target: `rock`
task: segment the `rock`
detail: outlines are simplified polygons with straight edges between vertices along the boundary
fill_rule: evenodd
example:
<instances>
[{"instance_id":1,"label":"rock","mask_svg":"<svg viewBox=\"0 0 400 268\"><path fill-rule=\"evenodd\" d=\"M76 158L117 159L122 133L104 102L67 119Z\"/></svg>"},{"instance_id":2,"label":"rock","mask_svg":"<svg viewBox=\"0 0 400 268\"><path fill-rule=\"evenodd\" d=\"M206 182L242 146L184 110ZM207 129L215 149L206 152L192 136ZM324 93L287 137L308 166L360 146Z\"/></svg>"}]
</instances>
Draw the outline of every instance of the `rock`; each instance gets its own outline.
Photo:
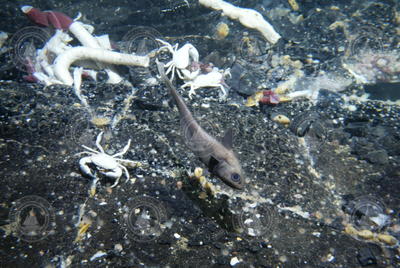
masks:
<instances>
[{"instance_id":1,"label":"rock","mask_svg":"<svg viewBox=\"0 0 400 268\"><path fill-rule=\"evenodd\" d=\"M258 90L257 87L257 82L259 79L259 77L257 77L255 72L250 72L242 65L237 63L236 62L231 69L231 78L227 80L228 85L234 90L239 93L248 96L252 95Z\"/></svg>"},{"instance_id":2,"label":"rock","mask_svg":"<svg viewBox=\"0 0 400 268\"><path fill-rule=\"evenodd\" d=\"M377 150L369 153L365 156L368 161L374 164L379 164L383 165L388 163L388 155L386 151L384 150Z\"/></svg>"},{"instance_id":3,"label":"rock","mask_svg":"<svg viewBox=\"0 0 400 268\"><path fill-rule=\"evenodd\" d=\"M357 258L361 266L367 266L376 264L377 262L376 258L373 253L371 249L367 247L360 249L357 255Z\"/></svg>"},{"instance_id":4,"label":"rock","mask_svg":"<svg viewBox=\"0 0 400 268\"><path fill-rule=\"evenodd\" d=\"M233 266L234 266L240 262L240 261L237 257L233 257L230 261L230 265Z\"/></svg>"},{"instance_id":5,"label":"rock","mask_svg":"<svg viewBox=\"0 0 400 268\"><path fill-rule=\"evenodd\" d=\"M345 127L344 131L349 133L353 136L360 137L364 137L367 135L368 131L368 123L364 122L354 122L349 124Z\"/></svg>"}]
</instances>

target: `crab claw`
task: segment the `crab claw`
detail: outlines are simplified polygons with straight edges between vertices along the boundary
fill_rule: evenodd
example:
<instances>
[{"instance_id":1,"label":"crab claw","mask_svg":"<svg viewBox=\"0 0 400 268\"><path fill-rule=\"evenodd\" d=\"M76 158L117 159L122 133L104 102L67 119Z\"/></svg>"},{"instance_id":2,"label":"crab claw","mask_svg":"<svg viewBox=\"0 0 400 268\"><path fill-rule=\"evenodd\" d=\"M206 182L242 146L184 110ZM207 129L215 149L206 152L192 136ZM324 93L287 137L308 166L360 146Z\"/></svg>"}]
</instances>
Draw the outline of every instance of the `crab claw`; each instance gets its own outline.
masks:
<instances>
[{"instance_id":1,"label":"crab claw","mask_svg":"<svg viewBox=\"0 0 400 268\"><path fill-rule=\"evenodd\" d=\"M188 50L188 53L190 57L193 60L191 61L198 62L199 60L199 53L197 49L191 44L187 43L189 44L185 44L182 48L184 48Z\"/></svg>"},{"instance_id":2,"label":"crab claw","mask_svg":"<svg viewBox=\"0 0 400 268\"><path fill-rule=\"evenodd\" d=\"M40 26L49 27L50 25L57 29L67 30L72 23L73 21L72 19L63 13L54 11L42 11L38 9L31 6L24 6L22 7L21 8L22 12L26 14L29 19L34 23Z\"/></svg>"},{"instance_id":3,"label":"crab claw","mask_svg":"<svg viewBox=\"0 0 400 268\"><path fill-rule=\"evenodd\" d=\"M96 178L96 177L91 171L88 165L89 164L91 163L91 158L89 157L85 157L81 159L80 159L79 163L81 171L86 175L92 177L92 178Z\"/></svg>"}]
</instances>

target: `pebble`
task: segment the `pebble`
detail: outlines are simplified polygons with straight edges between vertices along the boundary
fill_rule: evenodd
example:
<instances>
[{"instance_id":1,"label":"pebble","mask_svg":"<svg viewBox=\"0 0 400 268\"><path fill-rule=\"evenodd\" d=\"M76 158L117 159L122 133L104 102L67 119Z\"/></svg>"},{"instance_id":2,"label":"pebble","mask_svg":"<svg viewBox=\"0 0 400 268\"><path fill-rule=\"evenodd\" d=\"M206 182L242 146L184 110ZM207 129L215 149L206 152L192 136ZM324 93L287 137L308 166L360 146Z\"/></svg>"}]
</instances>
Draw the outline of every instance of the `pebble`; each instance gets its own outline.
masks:
<instances>
[{"instance_id":1,"label":"pebble","mask_svg":"<svg viewBox=\"0 0 400 268\"><path fill-rule=\"evenodd\" d=\"M118 244L114 245L114 250L118 252L120 252L124 249L123 248L121 244Z\"/></svg>"},{"instance_id":2,"label":"pebble","mask_svg":"<svg viewBox=\"0 0 400 268\"><path fill-rule=\"evenodd\" d=\"M237 257L233 257L230 261L230 265L233 266L234 266L240 262L240 261Z\"/></svg>"},{"instance_id":3,"label":"pebble","mask_svg":"<svg viewBox=\"0 0 400 268\"><path fill-rule=\"evenodd\" d=\"M180 239L181 237L178 233L174 233L174 237L177 239Z\"/></svg>"},{"instance_id":4,"label":"pebble","mask_svg":"<svg viewBox=\"0 0 400 268\"><path fill-rule=\"evenodd\" d=\"M106 253L102 251L99 251L95 253L90 259L90 261L92 261L96 259L104 256L107 255Z\"/></svg>"},{"instance_id":5,"label":"pebble","mask_svg":"<svg viewBox=\"0 0 400 268\"><path fill-rule=\"evenodd\" d=\"M379 164L383 165L388 163L388 155L386 151L384 150L374 150L376 151L369 152L365 157L368 161L372 163Z\"/></svg>"}]
</instances>

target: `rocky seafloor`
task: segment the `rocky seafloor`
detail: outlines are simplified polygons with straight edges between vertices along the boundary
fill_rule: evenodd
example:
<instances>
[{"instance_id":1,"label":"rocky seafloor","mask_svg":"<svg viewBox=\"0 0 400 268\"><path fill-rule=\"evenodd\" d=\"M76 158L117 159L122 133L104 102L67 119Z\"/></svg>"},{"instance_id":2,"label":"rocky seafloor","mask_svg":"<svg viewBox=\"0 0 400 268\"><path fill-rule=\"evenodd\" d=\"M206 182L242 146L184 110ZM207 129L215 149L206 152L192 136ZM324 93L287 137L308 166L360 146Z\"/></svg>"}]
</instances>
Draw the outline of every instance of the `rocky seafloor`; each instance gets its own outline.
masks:
<instances>
[{"instance_id":1,"label":"rocky seafloor","mask_svg":"<svg viewBox=\"0 0 400 268\"><path fill-rule=\"evenodd\" d=\"M171 43L192 42L198 49L202 59L206 58L221 68L231 68L232 78L226 81L230 87L228 99L220 101L218 88L199 88L190 100L185 90L180 91L196 119L211 134L221 138L226 129L233 128L234 145L245 174L245 190L234 190L205 170L204 166L189 149L179 127L180 120L166 89L161 83L148 83L156 77L154 63L149 70L133 68L120 70L134 86L110 85L101 82L85 81L81 89L91 108L83 107L70 87L59 85L46 86L24 82L23 73L4 57L0 90L0 178L2 193L0 197L0 267L350 267L398 267L400 263L399 241L400 237L400 113L397 75L370 65L386 75L367 85L357 84L341 63L357 60L357 53L367 48L379 55L387 55L385 51L398 52L399 36L399 6L393 1L359 2L323 1L298 1L301 10L294 12L287 1L235 1L235 5L258 9L285 39L274 46L265 45L257 34L193 2L187 7L184 2L126 1L104 2L90 9L90 1L54 3L50 1L32 1L28 3L5 3L2 13L8 14L2 24L3 30L13 34L30 23L19 12L18 5L29 4L40 8L62 11L72 16L81 10L85 20L96 28L95 33L109 33L115 41L133 38L132 47L140 36L150 37L149 28L140 28L141 34L134 35L138 25L155 28ZM81 145L96 148L95 141L100 131L104 132L101 144L109 155L117 153L131 140L131 146L123 158L140 162L138 166L129 166L130 181L123 176L117 187L109 188L113 181L102 175L94 188L92 179L80 172L78 153L85 150ZM315 87L320 93L316 99L303 98L274 105L245 106L246 99L257 91L275 88L300 70L304 75L297 77L293 90ZM220 21L229 24L229 35L222 39L214 37L215 27ZM194 174L195 167L203 167L205 178L213 187L202 187ZM287 125L271 120L281 114L290 119ZM323 82L315 77L328 76ZM363 98L367 92L374 98Z\"/></svg>"}]
</instances>

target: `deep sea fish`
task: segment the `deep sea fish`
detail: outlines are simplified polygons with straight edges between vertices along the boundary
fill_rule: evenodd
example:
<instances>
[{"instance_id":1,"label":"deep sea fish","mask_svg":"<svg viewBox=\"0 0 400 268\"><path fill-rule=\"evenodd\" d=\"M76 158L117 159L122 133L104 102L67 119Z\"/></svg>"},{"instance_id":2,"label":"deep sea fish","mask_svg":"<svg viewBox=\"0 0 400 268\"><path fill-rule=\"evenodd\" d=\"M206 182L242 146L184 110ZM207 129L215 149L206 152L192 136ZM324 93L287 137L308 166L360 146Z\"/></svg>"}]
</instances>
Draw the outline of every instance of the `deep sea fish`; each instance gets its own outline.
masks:
<instances>
[{"instance_id":1,"label":"deep sea fish","mask_svg":"<svg viewBox=\"0 0 400 268\"><path fill-rule=\"evenodd\" d=\"M177 92L175 88L165 74L164 68L164 64L157 62L158 70L161 76L162 81L166 84L169 89L170 93L175 101L179 111L183 133L186 143L190 148L201 160L208 167L211 172L221 178L223 182L232 187L238 189L243 189L244 181L242 170L238 159L232 149L232 129L228 130L221 142L218 141L204 130L195 120L182 98Z\"/></svg>"}]
</instances>

